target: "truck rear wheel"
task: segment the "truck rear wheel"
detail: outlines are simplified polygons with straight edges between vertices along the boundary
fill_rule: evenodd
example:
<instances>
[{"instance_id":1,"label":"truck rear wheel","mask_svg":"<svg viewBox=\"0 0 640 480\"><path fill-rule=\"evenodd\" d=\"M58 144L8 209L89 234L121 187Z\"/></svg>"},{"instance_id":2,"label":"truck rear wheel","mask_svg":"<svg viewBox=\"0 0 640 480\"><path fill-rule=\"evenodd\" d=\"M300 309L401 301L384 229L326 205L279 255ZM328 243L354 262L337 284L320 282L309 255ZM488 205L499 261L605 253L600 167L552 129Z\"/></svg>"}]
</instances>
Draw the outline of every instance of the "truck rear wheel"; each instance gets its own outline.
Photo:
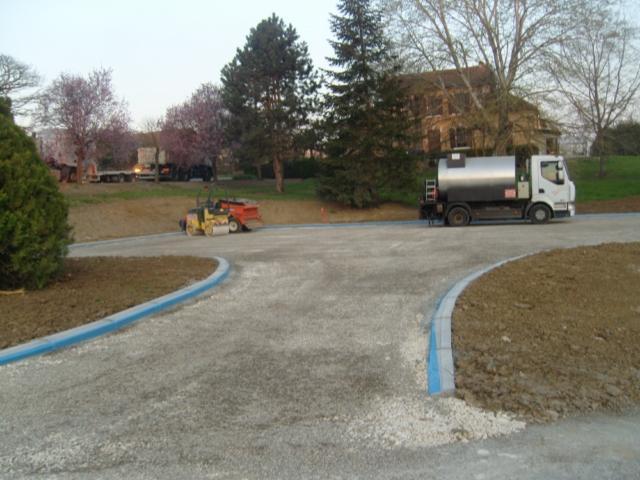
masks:
<instances>
[{"instance_id":1,"label":"truck rear wheel","mask_svg":"<svg viewBox=\"0 0 640 480\"><path fill-rule=\"evenodd\" d=\"M470 217L469 213L465 208L461 207L453 207L449 212L447 216L448 224L455 227L468 225L470 221Z\"/></svg>"},{"instance_id":2,"label":"truck rear wheel","mask_svg":"<svg viewBox=\"0 0 640 480\"><path fill-rule=\"evenodd\" d=\"M537 204L532 207L529 212L529 218L533 224L541 224L548 223L551 217L551 213L549 208L545 205L541 204Z\"/></svg>"}]
</instances>

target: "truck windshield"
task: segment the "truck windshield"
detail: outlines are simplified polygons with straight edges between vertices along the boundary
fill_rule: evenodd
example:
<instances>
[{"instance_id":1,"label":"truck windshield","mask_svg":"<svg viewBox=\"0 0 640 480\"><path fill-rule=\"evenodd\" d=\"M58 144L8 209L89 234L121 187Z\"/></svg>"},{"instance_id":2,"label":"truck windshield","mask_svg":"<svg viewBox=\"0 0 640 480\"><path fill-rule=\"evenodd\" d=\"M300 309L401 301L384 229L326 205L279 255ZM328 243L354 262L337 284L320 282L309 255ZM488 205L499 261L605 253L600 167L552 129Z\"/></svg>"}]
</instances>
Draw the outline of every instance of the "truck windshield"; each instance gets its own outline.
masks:
<instances>
[{"instance_id":1,"label":"truck windshield","mask_svg":"<svg viewBox=\"0 0 640 480\"><path fill-rule=\"evenodd\" d=\"M562 162L562 163L564 167L565 177L567 181L571 178L570 175L569 169L568 168L568 164L567 162L563 157Z\"/></svg>"}]
</instances>

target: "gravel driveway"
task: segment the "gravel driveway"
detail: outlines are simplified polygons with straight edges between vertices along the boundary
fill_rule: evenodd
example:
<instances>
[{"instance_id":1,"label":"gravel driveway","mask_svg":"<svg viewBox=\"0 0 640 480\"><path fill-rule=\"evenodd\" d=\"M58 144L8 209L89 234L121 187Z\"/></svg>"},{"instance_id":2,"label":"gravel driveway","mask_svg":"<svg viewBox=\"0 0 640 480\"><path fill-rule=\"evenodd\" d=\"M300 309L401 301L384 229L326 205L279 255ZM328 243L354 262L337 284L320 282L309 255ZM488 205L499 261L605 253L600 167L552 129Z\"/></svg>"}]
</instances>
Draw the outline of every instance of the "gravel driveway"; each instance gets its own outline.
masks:
<instances>
[{"instance_id":1,"label":"gravel driveway","mask_svg":"<svg viewBox=\"0 0 640 480\"><path fill-rule=\"evenodd\" d=\"M640 414L572 419L555 425L528 427L507 417L484 413L454 399L429 399L425 393L426 319L436 300L453 282L474 270L503 258L544 249L602 242L640 240L640 216L588 216L544 226L518 225L475 226L459 229L413 225L268 230L213 239L166 236L74 248L73 255L216 255L228 258L234 270L226 283L194 302L140 322L128 330L68 350L0 368L0 478L582 478L635 478L640 468Z\"/></svg>"}]
</instances>

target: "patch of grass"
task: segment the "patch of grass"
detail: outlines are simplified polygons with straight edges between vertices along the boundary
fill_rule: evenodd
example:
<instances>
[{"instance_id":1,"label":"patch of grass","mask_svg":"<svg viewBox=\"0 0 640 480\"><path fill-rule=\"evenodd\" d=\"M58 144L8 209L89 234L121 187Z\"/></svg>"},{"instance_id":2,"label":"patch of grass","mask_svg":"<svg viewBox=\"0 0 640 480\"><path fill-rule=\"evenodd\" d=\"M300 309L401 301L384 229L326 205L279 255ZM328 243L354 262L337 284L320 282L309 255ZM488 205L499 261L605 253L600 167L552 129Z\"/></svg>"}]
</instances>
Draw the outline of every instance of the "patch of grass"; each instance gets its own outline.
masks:
<instances>
[{"instance_id":1,"label":"patch of grass","mask_svg":"<svg viewBox=\"0 0 640 480\"><path fill-rule=\"evenodd\" d=\"M207 194L201 191L206 186L212 189L212 197L227 196L241 198L250 198L256 200L315 200L315 179L287 181L285 178L285 191L282 195L276 191L274 181L254 181L250 182L242 181L226 181L217 186L203 183L164 183L140 182L132 184L98 185L69 186L64 192L70 206L104 203L120 200L151 198L178 197L196 198L199 192L202 199Z\"/></svg>"},{"instance_id":2,"label":"patch of grass","mask_svg":"<svg viewBox=\"0 0 640 480\"><path fill-rule=\"evenodd\" d=\"M265 181L261 182L240 183L226 182L218 187L217 191L221 192L221 194L239 198L247 197L256 200L316 200L316 179L295 180L289 181L285 178L284 186L285 192L281 194L276 191L274 183Z\"/></svg>"},{"instance_id":3,"label":"patch of grass","mask_svg":"<svg viewBox=\"0 0 640 480\"><path fill-rule=\"evenodd\" d=\"M145 198L168 197L195 197L199 189L189 188L173 184L135 183L137 184L127 184L123 187L119 186L123 184L113 185L113 189L90 192L91 188L95 187L96 189L107 186L97 185L88 185L84 186L79 189L75 186L68 188L64 193L68 201L70 206L75 206L89 204L107 203L112 201Z\"/></svg>"},{"instance_id":4,"label":"patch of grass","mask_svg":"<svg viewBox=\"0 0 640 480\"><path fill-rule=\"evenodd\" d=\"M603 179L598 177L599 167L599 160L595 158L577 158L569 161L569 169L570 175L576 186L577 201L591 201L617 199L632 196L640 196L640 156L615 156L606 158L606 175Z\"/></svg>"},{"instance_id":5,"label":"patch of grass","mask_svg":"<svg viewBox=\"0 0 640 480\"><path fill-rule=\"evenodd\" d=\"M640 156L616 156L607 158L607 175L602 179L598 177L598 158L578 158L569 161L570 176L576 184L577 201L587 201L617 199L632 196L640 196ZM71 206L102 203L120 200L165 197L185 197L194 199L205 184L189 182L179 183L167 183L139 182L134 184L95 185L69 186L64 192ZM285 191L282 195L276 192L273 180L256 181L250 180L225 181L213 187L215 197L223 195L240 198L248 198L256 200L316 200L316 179L299 180L285 180ZM414 183L405 189L388 189L381 192L382 202L396 202L412 206L417 205L418 197L422 194L424 178L435 176L435 172L431 170L418 174Z\"/></svg>"}]
</instances>

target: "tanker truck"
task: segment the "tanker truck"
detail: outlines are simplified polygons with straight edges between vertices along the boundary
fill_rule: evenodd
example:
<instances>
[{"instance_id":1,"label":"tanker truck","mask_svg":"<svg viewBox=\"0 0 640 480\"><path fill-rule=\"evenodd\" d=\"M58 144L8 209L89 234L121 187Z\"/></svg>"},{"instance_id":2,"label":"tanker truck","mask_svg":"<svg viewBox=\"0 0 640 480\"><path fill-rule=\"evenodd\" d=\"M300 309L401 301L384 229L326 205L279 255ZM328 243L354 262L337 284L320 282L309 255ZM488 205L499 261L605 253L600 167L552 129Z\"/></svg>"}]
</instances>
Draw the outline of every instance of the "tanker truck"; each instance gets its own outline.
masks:
<instances>
[{"instance_id":1,"label":"tanker truck","mask_svg":"<svg viewBox=\"0 0 640 480\"><path fill-rule=\"evenodd\" d=\"M430 220L443 220L445 225L462 226L469 224L473 220L528 219L535 224L547 223L552 218L569 217L575 215L575 184L570 181L566 164L562 157L547 155L533 156L529 159L517 163L515 156L466 157L464 153L453 153L438 161L437 178L426 179L424 195L420 197L420 218Z\"/></svg>"}]
</instances>

